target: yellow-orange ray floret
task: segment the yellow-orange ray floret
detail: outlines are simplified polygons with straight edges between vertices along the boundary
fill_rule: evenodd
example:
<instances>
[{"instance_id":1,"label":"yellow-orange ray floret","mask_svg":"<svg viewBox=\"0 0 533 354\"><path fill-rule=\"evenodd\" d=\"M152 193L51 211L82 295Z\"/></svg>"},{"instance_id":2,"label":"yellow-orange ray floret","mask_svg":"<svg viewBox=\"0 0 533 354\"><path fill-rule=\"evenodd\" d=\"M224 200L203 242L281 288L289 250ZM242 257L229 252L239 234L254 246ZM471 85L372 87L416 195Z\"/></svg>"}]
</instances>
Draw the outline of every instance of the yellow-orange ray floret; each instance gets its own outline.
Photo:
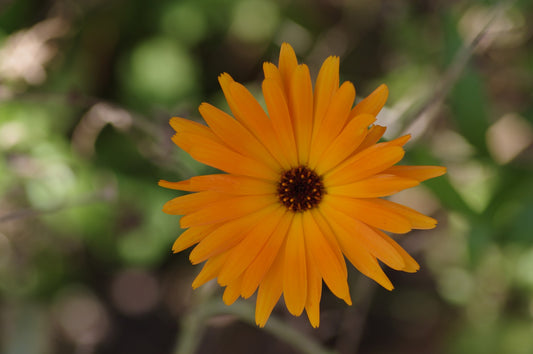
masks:
<instances>
[{"instance_id":1,"label":"yellow-orange ray floret","mask_svg":"<svg viewBox=\"0 0 533 354\"><path fill-rule=\"evenodd\" d=\"M172 252L177 253L194 245L198 243L211 233L218 225L208 225L204 226L191 227L186 230L177 238L172 247Z\"/></svg>"},{"instance_id":2,"label":"yellow-orange ray floret","mask_svg":"<svg viewBox=\"0 0 533 354\"><path fill-rule=\"evenodd\" d=\"M413 209L397 203L388 200L380 199L372 199L370 202L386 212L391 212L400 215L404 218L408 220L414 229L431 229L435 227L437 223L435 219L425 215Z\"/></svg>"},{"instance_id":3,"label":"yellow-orange ray floret","mask_svg":"<svg viewBox=\"0 0 533 354\"><path fill-rule=\"evenodd\" d=\"M276 206L271 206L262 210L222 224L201 241L191 252L189 258L192 264L196 264L200 263L215 255L219 254L237 245L246 235L253 226L260 220L271 213Z\"/></svg>"},{"instance_id":4,"label":"yellow-orange ray floret","mask_svg":"<svg viewBox=\"0 0 533 354\"><path fill-rule=\"evenodd\" d=\"M171 119L172 126L177 133L172 138L173 142L185 151L189 153L193 147L199 143L205 144L204 143L220 145L226 147L224 143L207 127L201 124L183 119L184 118L175 117Z\"/></svg>"},{"instance_id":5,"label":"yellow-orange ray floret","mask_svg":"<svg viewBox=\"0 0 533 354\"><path fill-rule=\"evenodd\" d=\"M262 143L245 127L231 116L217 108L207 103L202 103L199 108L200 113L206 122L216 135L227 145L237 152L246 156L265 162L271 168L275 170L279 169L279 163L268 151Z\"/></svg>"},{"instance_id":6,"label":"yellow-orange ray floret","mask_svg":"<svg viewBox=\"0 0 533 354\"><path fill-rule=\"evenodd\" d=\"M229 85L229 92L235 104L234 112L235 116L240 118L244 125L256 136L283 168L287 168L289 163L282 150L275 133L272 122L252 94L242 85L232 81Z\"/></svg>"},{"instance_id":7,"label":"yellow-orange ray floret","mask_svg":"<svg viewBox=\"0 0 533 354\"><path fill-rule=\"evenodd\" d=\"M319 128L330 105L331 100L339 87L339 57L330 56L325 60L319 72L316 82L314 92L314 111L313 134L312 140L315 140L316 136L319 132Z\"/></svg>"},{"instance_id":8,"label":"yellow-orange ray floret","mask_svg":"<svg viewBox=\"0 0 533 354\"><path fill-rule=\"evenodd\" d=\"M268 112L271 120L278 140L283 150L289 164L292 166L298 165L298 156L292 120L291 121L287 100L278 82L267 77L263 82L262 87L263 92Z\"/></svg>"},{"instance_id":9,"label":"yellow-orange ray floret","mask_svg":"<svg viewBox=\"0 0 533 354\"><path fill-rule=\"evenodd\" d=\"M363 141L354 152L354 154L356 154L363 150L368 148L372 146L378 142L386 131L386 127L378 125L375 125L371 126L368 132Z\"/></svg>"},{"instance_id":10,"label":"yellow-orange ray floret","mask_svg":"<svg viewBox=\"0 0 533 354\"><path fill-rule=\"evenodd\" d=\"M319 273L333 293L338 297L345 300L350 305L351 301L347 282L347 272L345 263L343 258L339 259L322 232L314 217L311 213L303 213L303 228L307 253L307 260L314 260L314 265Z\"/></svg>"},{"instance_id":11,"label":"yellow-orange ray floret","mask_svg":"<svg viewBox=\"0 0 533 354\"><path fill-rule=\"evenodd\" d=\"M331 143L339 134L345 125L347 117L355 96L355 90L352 84L346 81L337 91L332 98L331 103L318 129L320 133L313 138L310 148L310 156L309 165L312 166L316 165L320 161L319 159Z\"/></svg>"},{"instance_id":12,"label":"yellow-orange ray floret","mask_svg":"<svg viewBox=\"0 0 533 354\"><path fill-rule=\"evenodd\" d=\"M179 146L183 148L183 144L187 145L192 144L187 152L196 160L203 163L214 167L226 172L241 175L272 180L276 180L278 176L279 171L273 169L263 163L238 153L223 145L211 140L206 139L202 139L182 133L178 133L173 137L173 141Z\"/></svg>"},{"instance_id":13,"label":"yellow-orange ray floret","mask_svg":"<svg viewBox=\"0 0 533 354\"><path fill-rule=\"evenodd\" d=\"M341 273L337 275L347 279L347 270L345 264L345 259L336 236L326 220L325 220L320 211L320 208L316 208L310 210L314 220L319 227L322 234L328 243L329 246L334 253L335 257L337 258L337 262L341 265ZM346 302L351 305L351 302ZM346 301L348 299L343 299Z\"/></svg>"},{"instance_id":14,"label":"yellow-orange ray floret","mask_svg":"<svg viewBox=\"0 0 533 354\"><path fill-rule=\"evenodd\" d=\"M388 140L387 144L393 146L398 146L402 147L410 140L411 136L410 134L407 134L405 135L389 141Z\"/></svg>"},{"instance_id":15,"label":"yellow-orange ray floret","mask_svg":"<svg viewBox=\"0 0 533 354\"><path fill-rule=\"evenodd\" d=\"M349 156L350 156L363 140L368 132L367 126L375 120L374 116L364 114L351 121L341 132L322 152L319 158L315 161L311 160L309 166L312 168L316 168L320 167L320 171L328 171L337 166Z\"/></svg>"},{"instance_id":16,"label":"yellow-orange ray floret","mask_svg":"<svg viewBox=\"0 0 533 354\"><path fill-rule=\"evenodd\" d=\"M193 289L197 288L209 281L217 277L220 270L225 263L228 258L229 252L225 252L220 254L219 254L208 259L205 263L201 271L194 280L192 284Z\"/></svg>"},{"instance_id":17,"label":"yellow-orange ray floret","mask_svg":"<svg viewBox=\"0 0 533 354\"><path fill-rule=\"evenodd\" d=\"M379 265L375 257L371 255L359 238L353 237L352 230L352 222L346 223L346 220L342 213L332 208L329 205L325 204L319 209L335 234L343 252L350 262L362 273L374 280L388 290L392 290L394 287Z\"/></svg>"},{"instance_id":18,"label":"yellow-orange ray floret","mask_svg":"<svg viewBox=\"0 0 533 354\"><path fill-rule=\"evenodd\" d=\"M399 177L392 174L378 174L363 180L348 184L335 186L328 188L328 194L357 198L375 198L388 196L399 192L405 189L413 187L419 184L419 181L412 179Z\"/></svg>"},{"instance_id":19,"label":"yellow-orange ray floret","mask_svg":"<svg viewBox=\"0 0 533 354\"><path fill-rule=\"evenodd\" d=\"M368 252L388 265L392 268L397 269L402 269L405 265L403 259L399 253L392 246L377 235L376 234L371 227L355 218L351 215L350 211L342 212L336 214L337 221L344 225L351 225L351 230L354 238L358 239L360 243L364 245Z\"/></svg>"},{"instance_id":20,"label":"yellow-orange ray floret","mask_svg":"<svg viewBox=\"0 0 533 354\"><path fill-rule=\"evenodd\" d=\"M173 199L164 204L163 209L165 213L176 215L182 215L192 213L212 204L216 202L222 201L228 197L220 193L215 192L211 191L206 191L198 193L184 195Z\"/></svg>"},{"instance_id":21,"label":"yellow-orange ray floret","mask_svg":"<svg viewBox=\"0 0 533 354\"><path fill-rule=\"evenodd\" d=\"M380 172L401 160L404 155L404 151L401 147L388 145L387 143L381 143L364 150L354 156L349 158L325 174L324 182L326 188L332 186L350 183L369 177Z\"/></svg>"},{"instance_id":22,"label":"yellow-orange ray floret","mask_svg":"<svg viewBox=\"0 0 533 354\"><path fill-rule=\"evenodd\" d=\"M244 196L227 197L221 200L215 201L199 210L188 214L184 216L180 219L180 226L183 228L194 226L204 225L217 223L239 218L250 214L256 211L264 209L272 205L278 206L277 205L276 199L268 195L248 195Z\"/></svg>"},{"instance_id":23,"label":"yellow-orange ray floret","mask_svg":"<svg viewBox=\"0 0 533 354\"><path fill-rule=\"evenodd\" d=\"M278 301L283 291L285 264L285 245L283 245L269 270L260 284L257 295L255 317L257 325L261 327L264 327L274 307Z\"/></svg>"},{"instance_id":24,"label":"yellow-orange ray floret","mask_svg":"<svg viewBox=\"0 0 533 354\"><path fill-rule=\"evenodd\" d=\"M284 208L280 204L270 215L266 216L268 223L259 223L255 225L240 243L230 250L231 254L226 264L225 264L218 277L219 284L226 285L230 283L243 273L261 251L273 233L285 212Z\"/></svg>"},{"instance_id":25,"label":"yellow-orange ray floret","mask_svg":"<svg viewBox=\"0 0 533 354\"><path fill-rule=\"evenodd\" d=\"M440 176L446 173L446 168L439 166L415 166L395 165L385 170L384 173L396 175L402 177L416 180L420 182L436 177Z\"/></svg>"},{"instance_id":26,"label":"yellow-orange ray floret","mask_svg":"<svg viewBox=\"0 0 533 354\"><path fill-rule=\"evenodd\" d=\"M178 190L183 191L189 191L193 192L200 191L203 189L195 189L195 188L191 186L190 180L186 180L182 181L174 182L164 180L160 180L158 183L159 186L166 188Z\"/></svg>"},{"instance_id":27,"label":"yellow-orange ray floret","mask_svg":"<svg viewBox=\"0 0 533 354\"><path fill-rule=\"evenodd\" d=\"M388 97L388 89L386 85L382 84L369 95L355 106L350 113L350 117L355 117L361 114L370 114L376 116L380 112L384 105Z\"/></svg>"},{"instance_id":28,"label":"yellow-orange ray floret","mask_svg":"<svg viewBox=\"0 0 533 354\"><path fill-rule=\"evenodd\" d=\"M296 316L301 314L305 306L307 295L307 263L305 247L305 240L303 232L302 219L301 213L295 215L287 236L285 251L284 271L283 282L283 290L285 302L290 313Z\"/></svg>"},{"instance_id":29,"label":"yellow-orange ray floret","mask_svg":"<svg viewBox=\"0 0 533 354\"><path fill-rule=\"evenodd\" d=\"M254 293L273 263L281 249L281 247L284 243L288 231L293 219L293 213L291 212L285 211L285 213L281 218L279 223L271 236L262 250L244 272L244 278L241 295L245 298L249 297Z\"/></svg>"},{"instance_id":30,"label":"yellow-orange ray floret","mask_svg":"<svg viewBox=\"0 0 533 354\"><path fill-rule=\"evenodd\" d=\"M276 190L276 186L274 182L257 179L244 176L225 174L216 174L212 175L206 175L193 177L187 181L186 188L195 191L204 191L208 190L223 194L222 198L227 198L228 194L237 195L254 195L269 194L274 196ZM180 189L179 186L175 189Z\"/></svg>"},{"instance_id":31,"label":"yellow-orange ray floret","mask_svg":"<svg viewBox=\"0 0 533 354\"><path fill-rule=\"evenodd\" d=\"M398 270L412 273L418 271L420 267L418 263L395 241L381 230L371 227L377 235L390 244L398 253L402 258L404 263L404 267Z\"/></svg>"},{"instance_id":32,"label":"yellow-orange ray floret","mask_svg":"<svg viewBox=\"0 0 533 354\"><path fill-rule=\"evenodd\" d=\"M282 94L286 97L286 92L284 87L284 83L282 79L281 74L278 68L275 64L269 62L265 62L263 65L263 69L264 75L265 80L271 80L277 84L280 89Z\"/></svg>"},{"instance_id":33,"label":"yellow-orange ray floret","mask_svg":"<svg viewBox=\"0 0 533 354\"><path fill-rule=\"evenodd\" d=\"M238 298L240 294L240 291L243 278L242 276L243 275L239 276L226 286L226 288L223 294L223 300L225 304L229 306L230 305L234 303Z\"/></svg>"},{"instance_id":34,"label":"yellow-orange ray floret","mask_svg":"<svg viewBox=\"0 0 533 354\"><path fill-rule=\"evenodd\" d=\"M318 328L320 321L320 303L322 291L322 278L320 274L315 260L311 258L309 252L307 254L307 296L305 305L305 309L309 320L313 328Z\"/></svg>"},{"instance_id":35,"label":"yellow-orange ray floret","mask_svg":"<svg viewBox=\"0 0 533 354\"><path fill-rule=\"evenodd\" d=\"M292 47L284 43L280 49L279 62L278 66L280 75L282 80L284 89L287 97L290 90L291 80L293 73L296 69L298 65L297 59L294 51Z\"/></svg>"},{"instance_id":36,"label":"yellow-orange ray floret","mask_svg":"<svg viewBox=\"0 0 533 354\"><path fill-rule=\"evenodd\" d=\"M367 224L389 232L400 233L406 233L412 229L411 223L405 218L400 215L380 206L380 205L373 202L379 199L358 199L339 196L327 195L324 199L324 204L330 205L334 208L346 214Z\"/></svg>"},{"instance_id":37,"label":"yellow-orange ray floret","mask_svg":"<svg viewBox=\"0 0 533 354\"><path fill-rule=\"evenodd\" d=\"M313 121L313 93L311 80L309 70L307 66L303 64L297 67L294 71L291 78L289 97L289 110L291 114L296 141L298 156L299 164L306 164L309 157L309 152Z\"/></svg>"}]
</instances>

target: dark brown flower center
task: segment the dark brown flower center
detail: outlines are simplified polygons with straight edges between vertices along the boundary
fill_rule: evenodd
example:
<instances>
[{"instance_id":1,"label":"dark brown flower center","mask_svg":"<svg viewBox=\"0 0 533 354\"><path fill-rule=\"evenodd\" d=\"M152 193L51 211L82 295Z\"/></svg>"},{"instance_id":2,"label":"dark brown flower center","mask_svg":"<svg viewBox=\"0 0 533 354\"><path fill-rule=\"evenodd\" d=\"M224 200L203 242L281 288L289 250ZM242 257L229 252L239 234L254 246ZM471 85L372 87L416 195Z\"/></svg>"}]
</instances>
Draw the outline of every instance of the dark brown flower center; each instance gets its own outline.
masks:
<instances>
[{"instance_id":1,"label":"dark brown flower center","mask_svg":"<svg viewBox=\"0 0 533 354\"><path fill-rule=\"evenodd\" d=\"M312 170L304 166L298 166L282 173L277 190L280 202L290 210L294 212L302 212L316 207L320 202L325 192L321 177Z\"/></svg>"}]
</instances>

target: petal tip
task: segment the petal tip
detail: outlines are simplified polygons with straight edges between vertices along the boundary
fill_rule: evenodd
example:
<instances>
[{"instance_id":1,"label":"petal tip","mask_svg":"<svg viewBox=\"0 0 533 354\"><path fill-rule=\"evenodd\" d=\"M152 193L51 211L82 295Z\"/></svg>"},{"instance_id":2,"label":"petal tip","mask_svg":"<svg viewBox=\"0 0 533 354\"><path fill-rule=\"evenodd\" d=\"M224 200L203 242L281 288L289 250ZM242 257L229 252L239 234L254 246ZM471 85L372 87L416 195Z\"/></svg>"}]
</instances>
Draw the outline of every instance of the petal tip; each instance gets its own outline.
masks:
<instances>
[{"instance_id":1,"label":"petal tip","mask_svg":"<svg viewBox=\"0 0 533 354\"><path fill-rule=\"evenodd\" d=\"M280 52L285 52L287 51L295 53L294 52L294 50L292 46L287 42L283 42L281 45L280 50Z\"/></svg>"},{"instance_id":2,"label":"petal tip","mask_svg":"<svg viewBox=\"0 0 533 354\"><path fill-rule=\"evenodd\" d=\"M444 166L435 166L437 171L435 177L441 176L447 173L447 168Z\"/></svg>"}]
</instances>

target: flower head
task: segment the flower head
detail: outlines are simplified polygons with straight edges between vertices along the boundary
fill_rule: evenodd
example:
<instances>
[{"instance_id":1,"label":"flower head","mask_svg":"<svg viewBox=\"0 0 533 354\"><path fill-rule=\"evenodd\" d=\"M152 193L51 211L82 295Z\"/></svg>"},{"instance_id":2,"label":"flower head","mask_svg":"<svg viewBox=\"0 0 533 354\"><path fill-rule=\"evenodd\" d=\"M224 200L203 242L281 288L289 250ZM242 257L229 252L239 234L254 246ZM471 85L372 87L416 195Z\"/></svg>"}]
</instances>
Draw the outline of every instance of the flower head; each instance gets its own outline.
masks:
<instances>
[{"instance_id":1,"label":"flower head","mask_svg":"<svg viewBox=\"0 0 533 354\"><path fill-rule=\"evenodd\" d=\"M172 140L198 161L216 168L226 173L194 177L182 182L159 181L161 186L192 193L172 199L162 209L168 214L183 215L179 223L185 230L172 246L175 253L196 245L190 254L192 264L205 263L202 270L192 284L196 288L214 278L225 288L223 299L228 306L240 296L247 298L257 291L256 322L263 327L282 294L289 312L298 317L305 309L312 326L319 326L319 307L323 280L336 296L351 304L345 257L362 273L390 290L394 287L379 265L378 260L397 271L414 272L420 268L417 262L384 232L405 233L413 229L430 229L435 227L436 220L407 207L381 198L417 185L422 181L445 173L445 168L436 166L394 166L404 155L403 145L409 140L409 134L391 141L378 143L386 128L373 123L388 97L388 88L383 84L354 107L355 89L351 82L339 83L339 57L330 57L323 63L313 89L308 67L298 63L294 51L288 44L282 44L278 66L266 62L263 67L265 76L262 87L267 113L247 89L225 73L220 76L219 81L233 116L207 103L200 104L199 110L207 125L180 118L172 118L170 123L176 132Z\"/></svg>"}]
</instances>

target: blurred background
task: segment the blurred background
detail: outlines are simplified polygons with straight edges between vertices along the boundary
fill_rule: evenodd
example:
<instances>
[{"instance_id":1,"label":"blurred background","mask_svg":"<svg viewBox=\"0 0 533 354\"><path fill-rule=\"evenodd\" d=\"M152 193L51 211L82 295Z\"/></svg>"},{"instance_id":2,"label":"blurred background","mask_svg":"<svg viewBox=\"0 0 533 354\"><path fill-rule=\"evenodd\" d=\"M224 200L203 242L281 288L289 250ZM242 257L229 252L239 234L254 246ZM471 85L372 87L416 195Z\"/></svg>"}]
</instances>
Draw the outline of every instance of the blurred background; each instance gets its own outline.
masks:
<instances>
[{"instance_id":1,"label":"blurred background","mask_svg":"<svg viewBox=\"0 0 533 354\"><path fill-rule=\"evenodd\" d=\"M363 0L165 0L154 2L139 0L1 0L0 13L0 352L11 354L52 353L449 353L533 353L533 1ZM397 288L389 293L352 270L349 275L354 306L347 307L327 291L323 294L320 329L313 330L304 316L293 319L279 303L265 330L253 325L254 298L227 307L221 305L221 290L213 283L193 292L190 283L201 267L188 264L188 251L173 255L170 247L180 232L178 218L161 212L162 205L177 193L157 187L158 179L181 180L207 171L172 144L168 119L174 115L198 120L197 106L204 100L226 108L216 77L226 71L259 97L262 61L276 62L280 44L289 41L314 74L328 55L341 56L341 79L353 82L362 98L383 82L389 86L390 98L378 121L389 126L387 140L408 131L413 134L404 163L447 165L448 174L393 198L439 219L436 230L411 233L398 239L422 265L416 275L387 271Z\"/></svg>"}]
</instances>

